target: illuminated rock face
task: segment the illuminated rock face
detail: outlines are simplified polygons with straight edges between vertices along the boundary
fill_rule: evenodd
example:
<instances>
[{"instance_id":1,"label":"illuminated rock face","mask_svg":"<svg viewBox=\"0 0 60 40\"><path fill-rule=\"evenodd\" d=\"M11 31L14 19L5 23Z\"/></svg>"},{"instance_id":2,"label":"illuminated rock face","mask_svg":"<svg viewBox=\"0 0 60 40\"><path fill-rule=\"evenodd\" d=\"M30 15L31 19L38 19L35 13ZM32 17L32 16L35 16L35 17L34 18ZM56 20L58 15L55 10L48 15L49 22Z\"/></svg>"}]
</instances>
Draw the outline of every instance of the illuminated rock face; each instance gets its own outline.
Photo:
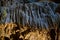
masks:
<instances>
[{"instance_id":1,"label":"illuminated rock face","mask_svg":"<svg viewBox=\"0 0 60 40\"><path fill-rule=\"evenodd\" d=\"M55 30L54 31L56 35L53 36L56 36L57 35L56 32L59 25L58 23L60 22L60 14L57 12L55 12L58 5L58 4L51 2L39 2L31 3L27 3L23 4L25 3L21 3L18 1L13 1L11 2L9 1L5 3L5 6L4 3L2 7L1 5L1 16L0 14L1 18L0 16L1 21L0 22L2 25L0 27L2 28L0 28L2 31L0 35L1 35L0 38L1 36L1 40L5 40L3 39L8 40L6 39L15 40L52 40L52 36L51 38L52 32L50 32L51 30L51 28ZM54 38L55 40L55 37Z\"/></svg>"},{"instance_id":2,"label":"illuminated rock face","mask_svg":"<svg viewBox=\"0 0 60 40\"><path fill-rule=\"evenodd\" d=\"M37 29L35 32L31 32L26 35L25 39L32 40L32 39L35 40L51 40L50 36L49 35L47 30L43 30L39 32Z\"/></svg>"}]
</instances>

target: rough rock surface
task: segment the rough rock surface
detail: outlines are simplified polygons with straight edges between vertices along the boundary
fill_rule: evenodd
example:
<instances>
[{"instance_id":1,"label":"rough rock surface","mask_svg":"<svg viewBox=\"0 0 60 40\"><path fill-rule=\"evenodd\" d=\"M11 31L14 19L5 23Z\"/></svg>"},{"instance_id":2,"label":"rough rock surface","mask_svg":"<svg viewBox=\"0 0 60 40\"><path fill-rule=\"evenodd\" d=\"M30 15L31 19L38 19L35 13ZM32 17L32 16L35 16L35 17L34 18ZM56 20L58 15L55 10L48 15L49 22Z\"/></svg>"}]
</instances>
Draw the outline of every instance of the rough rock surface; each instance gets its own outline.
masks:
<instances>
[{"instance_id":1,"label":"rough rock surface","mask_svg":"<svg viewBox=\"0 0 60 40\"><path fill-rule=\"evenodd\" d=\"M53 40L56 38L57 39L56 37L54 38L52 38L52 36L49 35L53 33L49 33L51 29L52 28L55 35L53 37L55 36L57 36L57 28L60 28L59 26L60 20L60 15L58 11L56 9L58 6L59 5L53 2L40 2L26 3L21 3L18 1L11 1L13 2L9 1L4 2L1 4L4 4L0 6L1 10L0 17L0 24L1 22L0 26L1 24L0 28L1 30L0 31L1 31L0 35L0 39L2 40L6 39L4 40Z\"/></svg>"}]
</instances>

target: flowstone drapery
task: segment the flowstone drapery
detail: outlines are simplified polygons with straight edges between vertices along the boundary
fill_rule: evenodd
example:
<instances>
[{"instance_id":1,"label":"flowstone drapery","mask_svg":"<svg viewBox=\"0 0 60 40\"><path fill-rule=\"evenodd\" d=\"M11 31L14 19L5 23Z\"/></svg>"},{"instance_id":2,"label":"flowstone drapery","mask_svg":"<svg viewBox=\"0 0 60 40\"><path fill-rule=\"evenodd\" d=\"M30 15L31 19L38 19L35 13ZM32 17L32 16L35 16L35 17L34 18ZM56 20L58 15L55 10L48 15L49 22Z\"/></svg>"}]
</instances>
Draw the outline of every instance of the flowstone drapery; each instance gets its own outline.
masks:
<instances>
[{"instance_id":1,"label":"flowstone drapery","mask_svg":"<svg viewBox=\"0 0 60 40\"><path fill-rule=\"evenodd\" d=\"M60 21L60 16L59 12L56 11L56 9L58 6L59 5L53 2L47 2L49 1L45 2L40 2L26 3L22 3L19 1L15 1L17 0L13 1L15 0L11 1L6 1L0 4L2 4L0 7L1 8L0 13L1 11L0 16L0 21L1 27L0 25L1 30L0 31L1 31L0 36L1 34L0 39L3 40L5 39L6 40L8 39L13 40L52 40L57 39L58 33L57 35L57 31ZM52 38L52 36L49 34L52 34L51 30L52 28L52 31L56 34L53 36L55 38Z\"/></svg>"}]
</instances>

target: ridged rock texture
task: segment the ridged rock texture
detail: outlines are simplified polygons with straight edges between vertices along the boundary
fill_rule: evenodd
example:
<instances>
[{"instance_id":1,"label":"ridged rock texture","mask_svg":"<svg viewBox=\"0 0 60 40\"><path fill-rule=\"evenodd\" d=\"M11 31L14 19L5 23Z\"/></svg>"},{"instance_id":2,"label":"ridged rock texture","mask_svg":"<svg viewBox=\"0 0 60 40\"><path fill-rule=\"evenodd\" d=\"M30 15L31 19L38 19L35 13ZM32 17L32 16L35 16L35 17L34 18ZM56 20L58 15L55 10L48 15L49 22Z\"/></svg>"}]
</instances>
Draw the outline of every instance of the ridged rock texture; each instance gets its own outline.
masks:
<instances>
[{"instance_id":1,"label":"ridged rock texture","mask_svg":"<svg viewBox=\"0 0 60 40\"><path fill-rule=\"evenodd\" d=\"M53 2L43 1L39 2L35 2L29 3L32 1L28 0L30 1L24 1L16 0L18 1L14 0L7 0L9 1L5 0L7 1L2 0L1 2L0 0L1 5L0 3L0 40L60 40L60 35L59 37L60 33L59 34L60 30L59 31L60 27L60 24L59 26L60 22L60 13L58 7L60 8L60 6L60 5Z\"/></svg>"}]
</instances>

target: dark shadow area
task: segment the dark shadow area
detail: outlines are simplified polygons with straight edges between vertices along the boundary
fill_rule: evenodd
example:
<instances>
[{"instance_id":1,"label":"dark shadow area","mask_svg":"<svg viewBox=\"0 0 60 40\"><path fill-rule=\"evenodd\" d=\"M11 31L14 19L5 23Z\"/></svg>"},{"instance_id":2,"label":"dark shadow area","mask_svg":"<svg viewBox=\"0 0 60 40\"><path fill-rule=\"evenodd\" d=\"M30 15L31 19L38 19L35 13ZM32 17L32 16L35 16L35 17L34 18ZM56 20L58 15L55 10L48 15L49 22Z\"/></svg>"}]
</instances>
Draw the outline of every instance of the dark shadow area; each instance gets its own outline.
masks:
<instances>
[{"instance_id":1,"label":"dark shadow area","mask_svg":"<svg viewBox=\"0 0 60 40\"><path fill-rule=\"evenodd\" d=\"M19 40L23 40L21 37Z\"/></svg>"},{"instance_id":2,"label":"dark shadow area","mask_svg":"<svg viewBox=\"0 0 60 40\"><path fill-rule=\"evenodd\" d=\"M52 29L51 28L50 33L51 40L55 40L56 32L55 34L55 29Z\"/></svg>"},{"instance_id":3,"label":"dark shadow area","mask_svg":"<svg viewBox=\"0 0 60 40\"><path fill-rule=\"evenodd\" d=\"M16 34L13 34L9 37L12 38L14 39L12 40L19 40L19 35L20 37L19 32L16 32Z\"/></svg>"},{"instance_id":4,"label":"dark shadow area","mask_svg":"<svg viewBox=\"0 0 60 40\"><path fill-rule=\"evenodd\" d=\"M7 37L4 37L4 40L11 40Z\"/></svg>"},{"instance_id":5,"label":"dark shadow area","mask_svg":"<svg viewBox=\"0 0 60 40\"><path fill-rule=\"evenodd\" d=\"M60 3L60 0L49 0L56 3Z\"/></svg>"},{"instance_id":6,"label":"dark shadow area","mask_svg":"<svg viewBox=\"0 0 60 40\"><path fill-rule=\"evenodd\" d=\"M57 11L60 15L60 6L59 4L55 11L56 13Z\"/></svg>"}]
</instances>

